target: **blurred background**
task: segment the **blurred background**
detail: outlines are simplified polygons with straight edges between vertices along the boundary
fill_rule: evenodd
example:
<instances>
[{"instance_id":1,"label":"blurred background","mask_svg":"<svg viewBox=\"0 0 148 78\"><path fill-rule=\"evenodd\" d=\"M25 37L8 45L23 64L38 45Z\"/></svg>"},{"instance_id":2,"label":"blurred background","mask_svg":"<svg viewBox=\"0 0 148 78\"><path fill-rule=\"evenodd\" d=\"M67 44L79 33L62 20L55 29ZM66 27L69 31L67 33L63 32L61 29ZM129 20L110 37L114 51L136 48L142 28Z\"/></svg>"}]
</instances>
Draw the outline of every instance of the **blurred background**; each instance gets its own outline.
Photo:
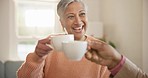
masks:
<instances>
[{"instance_id":1,"label":"blurred background","mask_svg":"<svg viewBox=\"0 0 148 78\"><path fill-rule=\"evenodd\" d=\"M83 0L86 4L88 8L88 13L89 25L88 29L87 34L98 38L104 38L109 41L111 41L115 44L116 48L119 52L127 57L145 71L148 72L148 66L147 68L148 62L148 56L147 58L148 52L148 35L145 34L148 33L148 0ZM56 13L56 6L59 1L60 0L0 0L0 60L3 62L10 60L12 61L25 60L26 55L30 52L33 52L38 39L44 38L53 33L63 33L61 26L59 22L59 19Z\"/></svg>"}]
</instances>

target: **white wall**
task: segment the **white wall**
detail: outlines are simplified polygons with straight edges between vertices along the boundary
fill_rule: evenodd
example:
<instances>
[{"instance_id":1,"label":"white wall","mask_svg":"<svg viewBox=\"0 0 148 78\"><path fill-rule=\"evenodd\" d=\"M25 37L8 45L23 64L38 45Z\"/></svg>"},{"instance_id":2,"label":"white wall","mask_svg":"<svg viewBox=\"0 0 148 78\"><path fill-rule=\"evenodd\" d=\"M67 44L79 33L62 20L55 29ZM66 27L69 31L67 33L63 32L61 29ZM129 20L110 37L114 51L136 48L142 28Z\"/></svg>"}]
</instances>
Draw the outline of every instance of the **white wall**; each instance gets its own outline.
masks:
<instances>
[{"instance_id":1,"label":"white wall","mask_svg":"<svg viewBox=\"0 0 148 78\"><path fill-rule=\"evenodd\" d=\"M99 22L100 20L100 7L99 9L100 5L99 2L100 4L100 0L94 0L96 1L92 0L83 0L86 4L88 11L88 16L89 20L88 18L89 22Z\"/></svg>"},{"instance_id":2,"label":"white wall","mask_svg":"<svg viewBox=\"0 0 148 78\"><path fill-rule=\"evenodd\" d=\"M92 0L83 0L86 4L88 11L88 22L89 20L88 24L88 28L86 33L89 35L91 35L95 37L102 38L103 36L103 24L100 20L100 7L99 9L100 5L100 0L94 0L96 1Z\"/></svg>"},{"instance_id":3,"label":"white wall","mask_svg":"<svg viewBox=\"0 0 148 78\"><path fill-rule=\"evenodd\" d=\"M9 44L10 48L9 46L9 58L6 60L19 60L19 57L17 53L17 47L16 49L18 41L17 38L16 34L17 36L16 31L16 19L15 18L17 17L15 11L16 13L16 6L14 1L16 0L8 0L9 2L9 9L10 7L9 12L9 36L10 34L9 39L10 43Z\"/></svg>"},{"instance_id":4,"label":"white wall","mask_svg":"<svg viewBox=\"0 0 148 78\"><path fill-rule=\"evenodd\" d=\"M13 0L0 0L0 37L1 35L0 42L0 60L4 61L8 60L12 59L10 60L14 60L18 59L17 54L15 53L17 53L15 44L17 43L15 36L16 37L15 29L14 25L15 27L15 23L14 16L15 18L14 14L15 16L14 11L14 5Z\"/></svg>"},{"instance_id":5,"label":"white wall","mask_svg":"<svg viewBox=\"0 0 148 78\"><path fill-rule=\"evenodd\" d=\"M7 0L0 0L0 60L6 60L9 56L9 4L8 6L9 1Z\"/></svg>"},{"instance_id":6,"label":"white wall","mask_svg":"<svg viewBox=\"0 0 148 78\"><path fill-rule=\"evenodd\" d=\"M8 56L9 48L9 28L8 30L9 26L8 28L9 24L8 22L9 18L9 15L8 17L9 11L9 7L5 5L9 2L6 0L1 0L0 3L0 38L1 36L0 41L0 60L2 60L6 59L9 55Z\"/></svg>"},{"instance_id":7,"label":"white wall","mask_svg":"<svg viewBox=\"0 0 148 78\"><path fill-rule=\"evenodd\" d=\"M100 0L101 2L101 20L102 20L104 24L105 34L107 38L107 39L112 41L116 44L118 51L126 56L135 63L139 66L142 67L142 24L142 0Z\"/></svg>"},{"instance_id":8,"label":"white wall","mask_svg":"<svg viewBox=\"0 0 148 78\"><path fill-rule=\"evenodd\" d=\"M143 8L143 67L144 71L148 73L148 65L147 67L148 63L148 33L147 35L148 31L148 0L143 0L143 5L144 3Z\"/></svg>"}]
</instances>

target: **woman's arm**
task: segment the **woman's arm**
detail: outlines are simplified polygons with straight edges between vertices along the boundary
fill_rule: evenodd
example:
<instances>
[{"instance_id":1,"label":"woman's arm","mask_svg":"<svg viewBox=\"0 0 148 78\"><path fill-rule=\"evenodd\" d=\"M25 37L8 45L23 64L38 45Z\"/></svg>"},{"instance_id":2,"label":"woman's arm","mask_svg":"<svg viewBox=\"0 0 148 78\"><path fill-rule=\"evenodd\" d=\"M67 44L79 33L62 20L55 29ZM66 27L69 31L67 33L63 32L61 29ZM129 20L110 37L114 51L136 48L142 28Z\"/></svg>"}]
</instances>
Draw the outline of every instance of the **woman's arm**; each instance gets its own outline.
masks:
<instances>
[{"instance_id":1,"label":"woman's arm","mask_svg":"<svg viewBox=\"0 0 148 78\"><path fill-rule=\"evenodd\" d=\"M35 54L37 53L30 53L27 57L27 59L26 60L18 70L17 74L18 78L43 78L44 75L43 70L45 59L47 57L42 57L42 58L37 55Z\"/></svg>"},{"instance_id":2,"label":"woman's arm","mask_svg":"<svg viewBox=\"0 0 148 78\"><path fill-rule=\"evenodd\" d=\"M37 45L36 46L34 53L30 53L27 57L25 62L24 63L20 68L17 73L18 78L43 78L44 76L44 71L43 73L44 68L43 70L45 64L45 60L47 56L47 55L54 49L50 46L47 46L48 43L50 45L50 40L51 42L50 37L49 39L50 35L49 37L41 40L39 40Z\"/></svg>"}]
</instances>

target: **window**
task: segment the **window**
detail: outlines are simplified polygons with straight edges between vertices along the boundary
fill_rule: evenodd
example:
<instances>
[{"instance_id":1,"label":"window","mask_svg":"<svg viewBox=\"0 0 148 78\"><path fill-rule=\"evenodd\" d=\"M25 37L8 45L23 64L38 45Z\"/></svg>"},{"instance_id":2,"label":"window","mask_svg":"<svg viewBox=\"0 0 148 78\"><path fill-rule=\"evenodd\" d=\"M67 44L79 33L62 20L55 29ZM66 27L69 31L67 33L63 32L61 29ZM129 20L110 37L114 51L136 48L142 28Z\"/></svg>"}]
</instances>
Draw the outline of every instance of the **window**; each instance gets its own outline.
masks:
<instances>
[{"instance_id":1,"label":"window","mask_svg":"<svg viewBox=\"0 0 148 78\"><path fill-rule=\"evenodd\" d=\"M45 37L47 37L49 34L54 33L55 20L56 12L55 14L56 7L56 3L58 3L53 1L49 2L45 1L44 2L38 1L31 1L27 0L29 1L18 1L17 6L17 30L16 28L18 42L17 47L18 56L19 56L21 60L23 60L25 59L27 54L32 51L33 52L35 48L36 42L39 39Z\"/></svg>"}]
</instances>

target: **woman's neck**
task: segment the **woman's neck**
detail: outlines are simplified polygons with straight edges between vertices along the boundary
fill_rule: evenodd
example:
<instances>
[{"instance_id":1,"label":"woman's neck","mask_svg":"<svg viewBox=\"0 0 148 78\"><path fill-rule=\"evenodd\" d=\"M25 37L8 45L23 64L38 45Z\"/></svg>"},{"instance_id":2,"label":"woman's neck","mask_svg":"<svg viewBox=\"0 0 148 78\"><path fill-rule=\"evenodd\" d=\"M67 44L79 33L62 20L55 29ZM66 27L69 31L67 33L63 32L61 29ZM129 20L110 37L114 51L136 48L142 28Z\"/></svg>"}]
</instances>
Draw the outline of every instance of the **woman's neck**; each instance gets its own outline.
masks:
<instances>
[{"instance_id":1,"label":"woman's neck","mask_svg":"<svg viewBox=\"0 0 148 78\"><path fill-rule=\"evenodd\" d=\"M78 39L75 39L81 41L85 41L87 37L87 36L84 35L82 38Z\"/></svg>"}]
</instances>

